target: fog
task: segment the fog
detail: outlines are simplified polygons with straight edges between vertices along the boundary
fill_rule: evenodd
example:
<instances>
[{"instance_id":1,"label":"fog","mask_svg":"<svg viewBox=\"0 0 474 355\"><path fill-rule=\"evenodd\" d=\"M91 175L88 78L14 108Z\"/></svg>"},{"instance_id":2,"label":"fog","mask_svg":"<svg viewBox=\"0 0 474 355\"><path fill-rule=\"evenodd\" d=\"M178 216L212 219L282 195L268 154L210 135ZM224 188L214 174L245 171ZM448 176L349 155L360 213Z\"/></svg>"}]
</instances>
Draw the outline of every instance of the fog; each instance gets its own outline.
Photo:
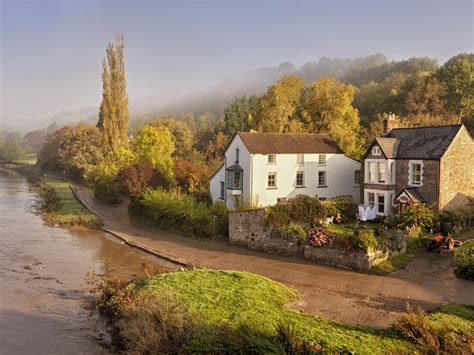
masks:
<instances>
[{"instance_id":1,"label":"fog","mask_svg":"<svg viewBox=\"0 0 474 355\"><path fill-rule=\"evenodd\" d=\"M211 107L208 102L217 96L222 99L213 109L218 115L225 100L239 94L260 92L284 73L300 73L307 79L318 76L312 69L321 57L354 58L381 52L390 60L421 56L433 57L442 63L455 54L472 50L472 1L251 1L237 0L224 2L214 1L79 1L17 1L1 0L1 125L10 129L26 129L42 127L54 120L70 121L95 118L101 97L101 60L105 53L105 46L118 33L124 33L126 49L125 56L131 115L200 110Z\"/></svg>"}]
</instances>

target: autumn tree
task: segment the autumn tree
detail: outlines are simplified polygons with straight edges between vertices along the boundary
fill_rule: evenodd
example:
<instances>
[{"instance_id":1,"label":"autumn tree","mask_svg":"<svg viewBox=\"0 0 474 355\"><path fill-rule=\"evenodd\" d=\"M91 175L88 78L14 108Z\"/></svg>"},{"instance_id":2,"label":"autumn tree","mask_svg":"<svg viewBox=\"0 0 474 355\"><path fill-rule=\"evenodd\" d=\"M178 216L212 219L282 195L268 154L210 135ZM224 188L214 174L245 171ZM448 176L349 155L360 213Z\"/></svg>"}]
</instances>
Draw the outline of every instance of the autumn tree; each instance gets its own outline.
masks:
<instances>
[{"instance_id":1,"label":"autumn tree","mask_svg":"<svg viewBox=\"0 0 474 355\"><path fill-rule=\"evenodd\" d=\"M206 191L208 187L208 180L210 176L210 171L209 167L206 163L199 161L194 161L183 159L175 159L173 169L175 179L177 184L184 192L189 193L195 193L199 192Z\"/></svg>"},{"instance_id":2,"label":"autumn tree","mask_svg":"<svg viewBox=\"0 0 474 355\"><path fill-rule=\"evenodd\" d=\"M302 107L301 117L303 124L307 127L307 131L315 133L327 133L330 137L336 141L343 151L352 156L357 156L361 150L360 142L357 140L360 124L358 111L352 105L354 97L355 89L352 85L340 82L334 78L324 78L316 81L307 87L304 92L301 103Z\"/></svg>"},{"instance_id":3,"label":"autumn tree","mask_svg":"<svg viewBox=\"0 0 474 355\"><path fill-rule=\"evenodd\" d=\"M175 150L175 146L173 142L173 137L170 131L165 127L158 128L151 125L146 125L139 130L133 144L133 149L136 155L137 161L143 163L149 163L162 175L171 179L173 175L173 162L172 155Z\"/></svg>"},{"instance_id":4,"label":"autumn tree","mask_svg":"<svg viewBox=\"0 0 474 355\"><path fill-rule=\"evenodd\" d=\"M106 50L106 57L102 62L103 70L102 77L103 87L102 100L99 113L99 120L97 124L103 135L106 146L114 153L118 150L118 148L127 144L128 112L128 97L126 91L125 64L124 63L124 45L123 36L116 36L115 43L109 43Z\"/></svg>"},{"instance_id":5,"label":"autumn tree","mask_svg":"<svg viewBox=\"0 0 474 355\"><path fill-rule=\"evenodd\" d=\"M261 132L288 132L292 126L290 121L295 120L295 114L299 106L301 94L305 85L303 80L299 77L295 75L291 76L286 75L274 84L269 87L267 92L262 98L258 112L255 117L254 128Z\"/></svg>"},{"instance_id":6,"label":"autumn tree","mask_svg":"<svg viewBox=\"0 0 474 355\"><path fill-rule=\"evenodd\" d=\"M173 156L180 157L187 157L192 153L194 141L193 133L186 123L180 120L175 119L171 118L166 118L162 117L164 118L159 118L150 123L153 126L159 128L164 127L168 129L172 135L174 144L176 149Z\"/></svg>"}]
</instances>

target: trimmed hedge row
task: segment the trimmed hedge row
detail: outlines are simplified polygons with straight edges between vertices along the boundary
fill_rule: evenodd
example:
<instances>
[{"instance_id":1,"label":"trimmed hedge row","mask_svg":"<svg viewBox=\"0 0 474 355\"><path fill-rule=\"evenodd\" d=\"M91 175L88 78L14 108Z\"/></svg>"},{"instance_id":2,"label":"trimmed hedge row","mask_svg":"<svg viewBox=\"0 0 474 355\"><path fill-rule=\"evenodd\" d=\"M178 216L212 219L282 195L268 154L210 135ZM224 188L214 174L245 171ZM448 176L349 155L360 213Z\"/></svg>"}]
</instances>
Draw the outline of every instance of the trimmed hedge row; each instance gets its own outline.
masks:
<instances>
[{"instance_id":1,"label":"trimmed hedge row","mask_svg":"<svg viewBox=\"0 0 474 355\"><path fill-rule=\"evenodd\" d=\"M132 215L136 216L157 227L191 236L202 238L211 238L215 233L214 218L212 214L205 203L197 201L194 197L173 192L169 192L159 189L147 189L139 199L132 200L129 206L129 211Z\"/></svg>"}]
</instances>

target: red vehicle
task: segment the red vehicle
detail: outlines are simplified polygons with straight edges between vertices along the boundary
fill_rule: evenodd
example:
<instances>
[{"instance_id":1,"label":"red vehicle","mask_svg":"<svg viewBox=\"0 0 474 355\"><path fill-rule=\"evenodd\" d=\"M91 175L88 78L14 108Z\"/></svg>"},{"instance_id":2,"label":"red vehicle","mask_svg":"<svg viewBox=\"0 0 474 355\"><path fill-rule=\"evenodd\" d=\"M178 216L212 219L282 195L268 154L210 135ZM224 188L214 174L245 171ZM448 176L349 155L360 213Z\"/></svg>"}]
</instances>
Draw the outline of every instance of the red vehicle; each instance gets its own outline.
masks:
<instances>
[{"instance_id":1,"label":"red vehicle","mask_svg":"<svg viewBox=\"0 0 474 355\"><path fill-rule=\"evenodd\" d=\"M451 250L456 247L457 247L462 244L462 242L458 240L454 240L454 238L450 235L444 236L440 234L436 234L433 238L430 239L427 249L429 251L436 251L440 254L444 249Z\"/></svg>"}]
</instances>

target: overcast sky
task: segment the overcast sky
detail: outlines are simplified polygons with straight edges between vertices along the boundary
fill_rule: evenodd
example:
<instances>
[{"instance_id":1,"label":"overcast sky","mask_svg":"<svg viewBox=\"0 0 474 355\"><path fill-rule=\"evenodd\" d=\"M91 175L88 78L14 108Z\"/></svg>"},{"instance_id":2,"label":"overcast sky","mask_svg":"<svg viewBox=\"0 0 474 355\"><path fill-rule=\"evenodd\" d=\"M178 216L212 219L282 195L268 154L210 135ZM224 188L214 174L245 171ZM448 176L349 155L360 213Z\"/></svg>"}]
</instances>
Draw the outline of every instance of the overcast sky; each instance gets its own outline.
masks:
<instances>
[{"instance_id":1,"label":"overcast sky","mask_svg":"<svg viewBox=\"0 0 474 355\"><path fill-rule=\"evenodd\" d=\"M211 85L231 76L263 66L275 66L288 60L298 66L307 61L314 61L323 56L353 57L382 52L392 59L426 56L434 57L441 63L459 52L473 52L473 6L471 0L422 1L384 0L308 1L256 1L233 0L183 1L41 0L1 0L1 119L43 118L63 110L72 110L99 104L101 95L100 62L105 52L106 43L112 40L117 32L125 35L128 89L130 100L156 94L165 97L181 92L188 92Z\"/></svg>"}]
</instances>

